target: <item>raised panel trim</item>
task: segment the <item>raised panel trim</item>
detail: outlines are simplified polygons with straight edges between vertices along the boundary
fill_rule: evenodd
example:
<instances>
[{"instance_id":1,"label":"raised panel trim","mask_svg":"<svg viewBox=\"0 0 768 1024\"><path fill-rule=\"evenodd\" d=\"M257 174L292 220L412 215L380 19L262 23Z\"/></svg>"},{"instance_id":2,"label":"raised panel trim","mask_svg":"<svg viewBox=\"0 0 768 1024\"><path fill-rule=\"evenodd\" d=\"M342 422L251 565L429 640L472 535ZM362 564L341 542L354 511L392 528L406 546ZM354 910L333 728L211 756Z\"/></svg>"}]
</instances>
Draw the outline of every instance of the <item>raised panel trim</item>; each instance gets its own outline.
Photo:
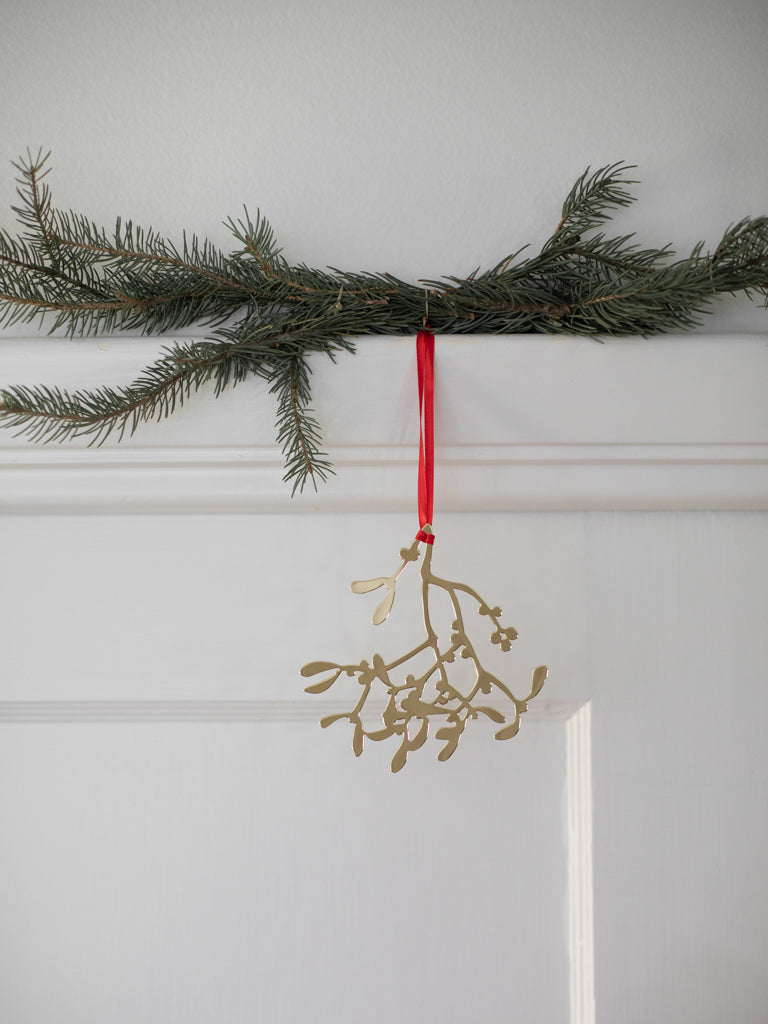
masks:
<instances>
[{"instance_id":1,"label":"raised panel trim","mask_svg":"<svg viewBox=\"0 0 768 1024\"><path fill-rule=\"evenodd\" d=\"M277 446L223 447L215 446L103 449L8 447L0 449L0 512L7 514L224 514L342 512L407 512L413 509L417 458L416 446L347 446L329 451L337 474L315 492L310 489L292 499L283 478L282 458ZM768 443L735 444L508 444L437 447L435 488L441 511L473 512L482 511L614 509L768 509Z\"/></svg>"},{"instance_id":2,"label":"raised panel trim","mask_svg":"<svg viewBox=\"0 0 768 1024\"><path fill-rule=\"evenodd\" d=\"M576 710L566 724L566 781L569 917L570 987L571 1024L595 1024L594 967L593 850L592 777L591 754L591 704L587 702Z\"/></svg>"},{"instance_id":3,"label":"raised panel trim","mask_svg":"<svg viewBox=\"0 0 768 1024\"><path fill-rule=\"evenodd\" d=\"M768 509L768 426L764 399L768 377L768 334L608 339L600 346L593 339L542 335L437 337L435 506L444 511L734 509ZM85 441L37 447L0 430L0 514L219 514L413 511L418 430L414 337L358 338L355 358L312 360L315 407L337 476L291 500L279 448L274 443L274 402L264 381L247 381L217 401L207 387L166 422L144 425L121 445L111 436L102 448L85 448ZM137 338L117 335L106 340L0 337L0 384L59 383L72 389L129 382L172 338Z\"/></svg>"},{"instance_id":4,"label":"raised panel trim","mask_svg":"<svg viewBox=\"0 0 768 1024\"><path fill-rule=\"evenodd\" d=\"M84 723L219 722L317 722L322 716L349 711L348 700L276 700L74 700L0 701L0 723ZM525 717L526 721L568 722L582 705L573 701L548 701L537 700L531 703ZM372 712L384 711L384 702L370 702Z\"/></svg>"},{"instance_id":5,"label":"raised panel trim","mask_svg":"<svg viewBox=\"0 0 768 1024\"><path fill-rule=\"evenodd\" d=\"M565 723L566 759L566 850L568 875L570 1024L594 1024L594 948L592 858L593 827L592 818L591 725L591 704L582 702L535 700L524 717L530 722ZM348 702L332 700L210 700L16 701L0 701L0 725L28 724L147 723L230 723L313 722L325 715L348 711Z\"/></svg>"}]
</instances>

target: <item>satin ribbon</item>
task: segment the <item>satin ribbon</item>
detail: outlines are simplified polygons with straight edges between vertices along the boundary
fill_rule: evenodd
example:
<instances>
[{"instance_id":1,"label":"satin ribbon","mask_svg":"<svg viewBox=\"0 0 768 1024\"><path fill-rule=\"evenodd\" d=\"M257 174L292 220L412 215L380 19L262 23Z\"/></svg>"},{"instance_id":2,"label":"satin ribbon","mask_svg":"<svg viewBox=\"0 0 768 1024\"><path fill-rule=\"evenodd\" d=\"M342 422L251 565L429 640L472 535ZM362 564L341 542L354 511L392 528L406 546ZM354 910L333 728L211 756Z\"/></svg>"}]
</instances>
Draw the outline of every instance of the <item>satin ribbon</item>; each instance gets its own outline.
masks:
<instances>
[{"instance_id":1,"label":"satin ribbon","mask_svg":"<svg viewBox=\"0 0 768 1024\"><path fill-rule=\"evenodd\" d=\"M424 532L424 527L432 524L433 510L434 450L434 335L428 330L421 330L417 337L417 365L420 433L419 442L418 491L418 509L420 529L416 536L418 540L430 544L434 544L434 534Z\"/></svg>"}]
</instances>

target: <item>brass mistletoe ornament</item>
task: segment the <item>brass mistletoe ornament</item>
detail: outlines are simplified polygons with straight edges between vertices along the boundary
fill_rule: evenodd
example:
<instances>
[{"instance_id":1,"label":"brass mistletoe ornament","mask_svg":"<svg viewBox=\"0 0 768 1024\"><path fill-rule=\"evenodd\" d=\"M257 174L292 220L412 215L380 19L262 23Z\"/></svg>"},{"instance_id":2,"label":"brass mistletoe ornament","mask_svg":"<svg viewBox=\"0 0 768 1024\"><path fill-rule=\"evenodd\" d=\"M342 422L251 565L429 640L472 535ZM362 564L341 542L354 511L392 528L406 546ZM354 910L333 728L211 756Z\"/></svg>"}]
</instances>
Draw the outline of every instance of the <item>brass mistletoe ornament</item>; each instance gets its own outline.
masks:
<instances>
[{"instance_id":1,"label":"brass mistletoe ornament","mask_svg":"<svg viewBox=\"0 0 768 1024\"><path fill-rule=\"evenodd\" d=\"M419 486L419 513L422 526L410 547L400 549L401 565L389 576L351 583L353 593L364 594L384 588L386 594L373 613L372 622L377 626L387 619L394 603L397 581L407 565L421 557L420 544L425 543L420 571L422 609L426 638L409 652L388 662L378 653L356 665L323 661L310 662L300 670L304 678L322 674L325 678L304 688L313 695L327 691L343 676L356 678L361 694L349 711L328 715L319 722L323 728L344 719L353 726L352 748L357 757L362 753L365 739L380 741L396 735L402 739L392 758L391 769L397 773L405 764L409 753L424 745L431 724L439 724L434 736L445 743L437 755L442 762L453 754L468 722L482 716L501 726L494 735L497 740L509 739L517 733L528 704L541 690L549 673L546 665L535 668L527 695L517 698L507 685L484 665L467 631L466 605L491 621L490 643L507 654L518 634L514 627L501 625L501 607L488 605L471 586L437 577L432 570L433 531L430 523L432 514L433 442L433 365L434 338L429 331L421 331L417 343L420 417ZM430 595L436 591L447 595L453 615L450 637L442 645L430 614ZM374 706L379 695L387 694L380 727L370 728L363 716L370 697ZM504 711L485 701L502 695ZM472 672L458 671L457 659L470 664Z\"/></svg>"},{"instance_id":2,"label":"brass mistletoe ornament","mask_svg":"<svg viewBox=\"0 0 768 1024\"><path fill-rule=\"evenodd\" d=\"M476 605L476 612L489 618L492 625L490 642L507 653L518 634L515 629L501 625L499 607L490 607L470 586L438 577L432 571L432 545L427 541L421 563L421 598L426 635L423 641L407 653L386 663L378 653L356 665L319 661L307 664L300 671L304 677L325 673L323 680L305 688L307 693L325 693L343 674L356 678L361 688L360 696L351 711L325 716L320 723L324 728L340 720L348 720L354 727L352 746L357 757L362 753L365 739L377 741L400 735L401 741L391 761L392 772L397 772L405 765L408 754L422 746L428 737L430 723L441 723L434 736L446 742L438 754L438 760L445 761L453 754L468 722L481 715L502 726L495 734L497 740L509 739L518 732L521 716L527 709L527 702L539 693L547 677L547 668L541 665L534 670L529 691L524 698L519 698L494 674L484 667L467 631L459 595L468 595ZM388 592L371 619L377 625L387 618L394 602L396 582L408 562L419 560L419 535L411 546L400 550L402 563L392 576L353 582L350 586L354 593L362 594L384 587ZM454 615L448 646L442 650L430 616L430 592L435 587L448 595ZM382 684L388 696L382 715L383 728L367 729L362 716L366 703ZM474 681L462 691L449 678L449 668L459 658L468 660L474 670ZM403 672L424 651L432 655L427 668L418 675ZM495 692L507 698L506 713L482 701ZM432 538L431 527L427 524L421 532Z\"/></svg>"}]
</instances>

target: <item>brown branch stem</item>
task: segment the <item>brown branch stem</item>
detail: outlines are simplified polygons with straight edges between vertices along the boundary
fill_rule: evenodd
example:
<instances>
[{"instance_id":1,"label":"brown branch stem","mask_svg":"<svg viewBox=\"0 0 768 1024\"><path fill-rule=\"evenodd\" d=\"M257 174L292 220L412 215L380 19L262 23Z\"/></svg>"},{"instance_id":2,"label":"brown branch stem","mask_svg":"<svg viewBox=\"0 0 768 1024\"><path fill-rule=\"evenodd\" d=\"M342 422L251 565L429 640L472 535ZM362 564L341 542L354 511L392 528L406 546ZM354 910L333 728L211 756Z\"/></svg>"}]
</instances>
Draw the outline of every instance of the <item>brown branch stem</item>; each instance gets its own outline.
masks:
<instances>
[{"instance_id":1,"label":"brown branch stem","mask_svg":"<svg viewBox=\"0 0 768 1024\"><path fill-rule=\"evenodd\" d=\"M81 288L95 295L103 295L100 291L54 267L43 264L37 264L21 260L7 254L0 253L0 260L22 269L31 271L49 277L64 281L72 286Z\"/></svg>"}]
</instances>

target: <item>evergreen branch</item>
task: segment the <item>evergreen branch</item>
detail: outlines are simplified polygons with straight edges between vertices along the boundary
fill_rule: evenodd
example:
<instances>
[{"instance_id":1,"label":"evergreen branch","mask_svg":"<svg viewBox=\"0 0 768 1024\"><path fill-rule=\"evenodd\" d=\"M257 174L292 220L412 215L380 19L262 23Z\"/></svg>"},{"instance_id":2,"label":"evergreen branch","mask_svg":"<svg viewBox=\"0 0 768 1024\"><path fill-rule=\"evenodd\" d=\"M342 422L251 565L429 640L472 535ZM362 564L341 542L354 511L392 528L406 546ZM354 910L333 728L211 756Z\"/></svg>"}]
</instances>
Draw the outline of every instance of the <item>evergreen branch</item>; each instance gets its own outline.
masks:
<instances>
[{"instance_id":1,"label":"evergreen branch","mask_svg":"<svg viewBox=\"0 0 768 1024\"><path fill-rule=\"evenodd\" d=\"M8 265L16 267L19 271L42 275L48 279L52 278L88 292L93 295L100 296L101 292L96 288L81 280L75 278L53 267L31 261L27 262L0 251L0 261Z\"/></svg>"},{"instance_id":2,"label":"evergreen branch","mask_svg":"<svg viewBox=\"0 0 768 1024\"><path fill-rule=\"evenodd\" d=\"M230 382L237 383L250 373L266 375L263 365L270 348L253 349L248 353L248 343L231 344L203 342L174 345L164 350L159 360L145 368L138 380L125 387L104 387L72 394L60 388L43 386L33 387L21 386L0 390L0 419L10 428L20 428L15 436L24 435L34 441L48 441L89 436L92 444L100 445L115 431L121 440L127 431L131 436L142 422L169 416L195 391L213 379L218 393Z\"/></svg>"},{"instance_id":3,"label":"evergreen branch","mask_svg":"<svg viewBox=\"0 0 768 1024\"><path fill-rule=\"evenodd\" d=\"M254 259L265 274L272 273L277 263L281 250L276 247L275 236L270 224L257 209L255 224L251 221L247 208L244 207L244 220L235 221L229 217L225 223L237 240L242 243L243 249L232 254L232 258L240 258L248 256Z\"/></svg>"},{"instance_id":4,"label":"evergreen branch","mask_svg":"<svg viewBox=\"0 0 768 1024\"><path fill-rule=\"evenodd\" d=\"M54 240L59 245L88 252L109 261L123 261L128 264L146 262L160 264L188 272L193 276L200 276L205 278L218 288L243 292L250 296L254 295L254 289L240 281L216 272L209 268L184 259L177 252L145 251L117 246L83 242L61 235L54 235ZM149 244L160 245L165 241L152 238Z\"/></svg>"},{"instance_id":5,"label":"evergreen branch","mask_svg":"<svg viewBox=\"0 0 768 1024\"><path fill-rule=\"evenodd\" d=\"M624 186L638 183L622 177L624 172L634 169L633 165L625 165L620 162L602 168L590 175L588 167L575 183L563 204L561 218L555 230L554 239L562 232L568 235L582 235L610 218L610 209L631 205L634 199Z\"/></svg>"},{"instance_id":6,"label":"evergreen branch","mask_svg":"<svg viewBox=\"0 0 768 1024\"><path fill-rule=\"evenodd\" d=\"M22 386L0 390L0 417L8 427L19 428L15 436L24 435L35 441L50 441L89 436L92 444L101 444L115 430L121 440L127 430L132 435L141 422L170 415L209 375L190 365L180 365L167 356L144 370L141 377L128 387L120 388L105 387L90 391L79 391L72 394L60 388L40 386L34 388Z\"/></svg>"},{"instance_id":7,"label":"evergreen branch","mask_svg":"<svg viewBox=\"0 0 768 1024\"><path fill-rule=\"evenodd\" d=\"M275 362L270 391L276 395L278 400L277 417L277 442L281 445L286 471L283 479L287 482L292 482L292 496L310 481L316 492L318 479L323 482L334 472L327 456L321 449L322 440L319 426L309 407L311 396L309 378L311 370L302 352L290 350Z\"/></svg>"},{"instance_id":8,"label":"evergreen branch","mask_svg":"<svg viewBox=\"0 0 768 1024\"><path fill-rule=\"evenodd\" d=\"M21 201L21 206L12 208L28 231L28 238L38 245L47 256L54 268L58 267L58 251L51 233L53 215L49 185L42 180L51 172L45 166L50 156L50 151L44 155L41 148L34 159L28 149L26 163L21 157L19 162L12 165L20 172L21 177L17 179L17 194Z\"/></svg>"},{"instance_id":9,"label":"evergreen branch","mask_svg":"<svg viewBox=\"0 0 768 1024\"><path fill-rule=\"evenodd\" d=\"M638 250L636 246L626 244L632 236L607 240L602 235L589 240L584 246L580 244L570 248L569 253L573 258L593 262L616 272L635 275L649 273L659 264L660 260L672 254L670 246L657 250ZM612 255L616 251L620 255Z\"/></svg>"},{"instance_id":10,"label":"evergreen branch","mask_svg":"<svg viewBox=\"0 0 768 1024\"><path fill-rule=\"evenodd\" d=\"M671 329L691 329L719 294L740 292L768 297L768 217L746 218L729 227L712 254L699 243L687 258L673 261L671 247L641 249L630 235L612 237L598 230L617 209L632 203L626 165L618 163L581 175L566 197L556 229L537 254L523 256L521 248L486 271L410 285L388 273L348 272L289 264L278 247L271 227L261 213L226 222L240 248L226 256L209 242L184 234L181 248L154 232L118 220L112 235L82 215L54 210L47 181L47 158L41 152L17 163L20 237L0 231L0 323L31 322L38 317L71 335L130 329L152 334L206 322L218 328L208 341L171 347L130 386L69 393L57 388L16 387L0 392L0 420L36 441L86 435L99 444L113 431L122 436L147 420L166 416L202 385L211 381L216 393L253 375L267 379L278 404L277 429L293 491L325 479L331 470L311 408L309 355L353 350L349 336L414 333L420 328L428 298L430 322L435 333L542 333L648 335Z\"/></svg>"}]
</instances>

